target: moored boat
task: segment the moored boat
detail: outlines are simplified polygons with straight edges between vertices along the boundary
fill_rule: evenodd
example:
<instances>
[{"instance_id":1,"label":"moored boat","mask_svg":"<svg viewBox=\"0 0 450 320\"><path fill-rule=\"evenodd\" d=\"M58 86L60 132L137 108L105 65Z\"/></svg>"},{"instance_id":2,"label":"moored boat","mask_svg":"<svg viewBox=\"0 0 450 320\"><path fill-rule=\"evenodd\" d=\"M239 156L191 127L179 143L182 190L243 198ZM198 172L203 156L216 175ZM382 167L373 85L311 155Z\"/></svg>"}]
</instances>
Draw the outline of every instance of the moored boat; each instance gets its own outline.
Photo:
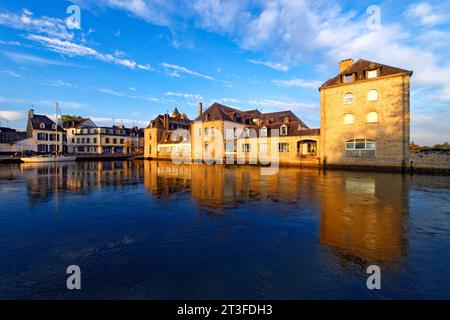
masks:
<instances>
[{"instance_id":1,"label":"moored boat","mask_svg":"<svg viewBox=\"0 0 450 320\"><path fill-rule=\"evenodd\" d=\"M26 157L20 158L20 160L26 163L32 163L51 162L58 162L73 161L77 160L75 156L55 155L41 155L43 156Z\"/></svg>"}]
</instances>

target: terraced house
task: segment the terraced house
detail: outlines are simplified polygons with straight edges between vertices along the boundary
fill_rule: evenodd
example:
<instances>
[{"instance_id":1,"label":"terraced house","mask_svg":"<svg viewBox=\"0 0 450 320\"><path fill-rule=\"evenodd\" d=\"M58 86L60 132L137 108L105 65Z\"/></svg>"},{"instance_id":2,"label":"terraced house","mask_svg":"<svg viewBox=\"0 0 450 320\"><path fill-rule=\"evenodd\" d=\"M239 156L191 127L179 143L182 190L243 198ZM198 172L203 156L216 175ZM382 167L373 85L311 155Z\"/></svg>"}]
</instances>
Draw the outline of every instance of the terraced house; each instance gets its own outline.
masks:
<instances>
[{"instance_id":1,"label":"terraced house","mask_svg":"<svg viewBox=\"0 0 450 320\"><path fill-rule=\"evenodd\" d=\"M86 154L112 154L127 154L131 153L132 145L131 140L130 129L123 126L102 127L98 126L89 118L83 118L81 119L73 119L65 122L64 126L67 131L69 148L68 146L69 153Z\"/></svg>"}]
</instances>

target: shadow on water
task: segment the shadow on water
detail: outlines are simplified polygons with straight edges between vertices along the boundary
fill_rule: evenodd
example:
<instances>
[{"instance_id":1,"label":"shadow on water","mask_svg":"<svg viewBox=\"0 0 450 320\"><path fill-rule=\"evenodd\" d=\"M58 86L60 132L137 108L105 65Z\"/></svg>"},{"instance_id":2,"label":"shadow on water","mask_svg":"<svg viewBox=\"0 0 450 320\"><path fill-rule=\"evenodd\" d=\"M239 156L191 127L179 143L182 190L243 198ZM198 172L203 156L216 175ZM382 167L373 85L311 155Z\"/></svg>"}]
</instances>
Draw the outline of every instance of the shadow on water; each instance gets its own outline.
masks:
<instances>
[{"instance_id":1,"label":"shadow on water","mask_svg":"<svg viewBox=\"0 0 450 320\"><path fill-rule=\"evenodd\" d=\"M446 277L442 266L450 261L448 253L441 253L449 241L450 183L446 177L406 176L395 174L334 171L325 172L294 168L281 168L277 175L262 176L258 167L244 166L234 167L199 165L176 165L169 162L147 161L125 161L121 162L81 162L54 164L25 164L0 167L0 198L3 208L0 219L3 224L0 241L2 260L0 264L0 298L107 298L355 298L387 298L448 297L449 280L443 281L439 276ZM79 263L84 269L86 288L79 293L65 291L65 266ZM383 271L384 290L370 293L365 286L366 269L369 264L379 264Z\"/></svg>"}]
</instances>

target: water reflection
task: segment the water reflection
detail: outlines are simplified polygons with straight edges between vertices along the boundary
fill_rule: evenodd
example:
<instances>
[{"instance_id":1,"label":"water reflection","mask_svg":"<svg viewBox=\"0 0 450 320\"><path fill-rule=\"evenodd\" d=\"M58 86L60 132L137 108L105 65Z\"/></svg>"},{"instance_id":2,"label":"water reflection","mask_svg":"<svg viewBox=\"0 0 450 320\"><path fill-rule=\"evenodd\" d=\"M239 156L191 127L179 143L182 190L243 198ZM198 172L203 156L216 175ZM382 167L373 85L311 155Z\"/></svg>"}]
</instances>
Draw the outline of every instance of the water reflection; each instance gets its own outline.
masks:
<instances>
[{"instance_id":1,"label":"water reflection","mask_svg":"<svg viewBox=\"0 0 450 320\"><path fill-rule=\"evenodd\" d=\"M319 242L333 252L339 262L346 265L354 263L362 265L372 262L395 264L405 255L407 243L405 232L405 225L408 215L408 201L409 177L402 177L398 175L345 172L329 172L325 174L314 170L301 170L294 168L282 168L277 175L261 176L259 168L248 166L235 167L199 165L176 165L169 162L145 161L126 161L122 162L84 162L53 164L24 164L1 169L0 179L25 179L30 206L34 206L37 202L65 196L70 193L85 194L107 187L122 188L143 183L150 197L156 197L169 200L180 192L188 194L198 204L199 209L214 214L226 214L243 204L252 202L267 203L267 208L273 208L273 213L279 215L292 214L292 207L299 212L305 210L320 215L320 229L318 235Z\"/></svg>"}]
</instances>

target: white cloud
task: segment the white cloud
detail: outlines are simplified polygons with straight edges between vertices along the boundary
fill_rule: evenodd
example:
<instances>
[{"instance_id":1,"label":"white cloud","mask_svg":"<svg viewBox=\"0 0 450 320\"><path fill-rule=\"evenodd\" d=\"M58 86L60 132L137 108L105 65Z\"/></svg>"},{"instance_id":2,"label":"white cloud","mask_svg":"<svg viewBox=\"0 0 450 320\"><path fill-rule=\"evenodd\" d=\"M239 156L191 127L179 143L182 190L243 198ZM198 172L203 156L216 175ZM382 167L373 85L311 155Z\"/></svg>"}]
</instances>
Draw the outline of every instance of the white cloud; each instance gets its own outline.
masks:
<instances>
[{"instance_id":1,"label":"white cloud","mask_svg":"<svg viewBox=\"0 0 450 320\"><path fill-rule=\"evenodd\" d=\"M199 101L203 100L203 96L199 94L186 93L174 92L169 91L164 94L167 96L182 97L188 99L194 99Z\"/></svg>"},{"instance_id":2,"label":"white cloud","mask_svg":"<svg viewBox=\"0 0 450 320\"><path fill-rule=\"evenodd\" d=\"M263 65L272 69L280 71L287 72L289 69L290 68L286 65L280 63L276 63L268 61L264 61L249 59L247 61L253 64L256 64Z\"/></svg>"},{"instance_id":3,"label":"white cloud","mask_svg":"<svg viewBox=\"0 0 450 320\"><path fill-rule=\"evenodd\" d=\"M136 91L136 88L130 86L129 89L131 91Z\"/></svg>"},{"instance_id":4,"label":"white cloud","mask_svg":"<svg viewBox=\"0 0 450 320\"><path fill-rule=\"evenodd\" d=\"M5 70L1 71L1 72L11 77L18 78L22 78L22 75L19 74L13 71L8 70Z\"/></svg>"},{"instance_id":5,"label":"white cloud","mask_svg":"<svg viewBox=\"0 0 450 320\"><path fill-rule=\"evenodd\" d=\"M20 30L31 32L41 33L60 38L67 39L73 39L73 35L66 27L65 20L57 18L48 17L44 16L40 17L34 17L33 13L27 9L23 9L22 14L17 14L9 12L4 11L0 13L0 25Z\"/></svg>"},{"instance_id":6,"label":"white cloud","mask_svg":"<svg viewBox=\"0 0 450 320\"><path fill-rule=\"evenodd\" d=\"M297 78L293 79L285 80L277 80L279 79L272 80L272 83L276 84L276 85L289 88L294 87L304 88L311 89L315 89L319 88L322 84L322 82L313 80L305 80Z\"/></svg>"},{"instance_id":7,"label":"white cloud","mask_svg":"<svg viewBox=\"0 0 450 320\"><path fill-rule=\"evenodd\" d=\"M78 44L71 41L54 38L33 34L27 36L28 39L35 41L40 43L52 51L63 54L69 56L77 56L90 57L101 61L115 64L124 66L131 69L135 69L136 68L144 70L150 70L149 66L138 64L134 61L129 59L121 58L112 54L105 54L98 51L82 44Z\"/></svg>"},{"instance_id":8,"label":"white cloud","mask_svg":"<svg viewBox=\"0 0 450 320\"><path fill-rule=\"evenodd\" d=\"M317 109L318 105L307 103L296 101L290 101L270 99L263 99L259 100L254 100L249 103L256 106L260 106L267 107L273 109L286 109L294 111L299 111L307 109Z\"/></svg>"},{"instance_id":9,"label":"white cloud","mask_svg":"<svg viewBox=\"0 0 450 320\"><path fill-rule=\"evenodd\" d=\"M422 25L433 25L445 22L449 19L449 15L439 14L435 13L432 6L426 2L419 3L413 4L408 7L406 13L407 17L414 20L419 22Z\"/></svg>"},{"instance_id":10,"label":"white cloud","mask_svg":"<svg viewBox=\"0 0 450 320\"><path fill-rule=\"evenodd\" d=\"M136 126L141 127L145 127L149 124L150 120L134 119L124 118L122 119L118 118L114 118L102 117L90 116L92 117L88 117L97 125L110 126L112 126L114 122L117 126L119 124L123 124L128 127Z\"/></svg>"},{"instance_id":11,"label":"white cloud","mask_svg":"<svg viewBox=\"0 0 450 320\"><path fill-rule=\"evenodd\" d=\"M0 111L0 120L5 121L16 121L24 119L25 117L23 113L15 111L10 111L6 110L4 111Z\"/></svg>"},{"instance_id":12,"label":"white cloud","mask_svg":"<svg viewBox=\"0 0 450 320\"><path fill-rule=\"evenodd\" d=\"M6 57L15 62L18 63L41 65L54 65L65 66L78 67L78 65L64 61L62 61L51 59L44 58L29 54L17 53L5 51L3 53Z\"/></svg>"},{"instance_id":13,"label":"white cloud","mask_svg":"<svg viewBox=\"0 0 450 320\"><path fill-rule=\"evenodd\" d=\"M167 63L165 62L164 61L161 65L165 68L170 70L172 70L168 72L175 72L175 76L179 77L179 73L183 73L194 76L202 78L209 80L215 80L214 78L208 75L203 74L189 69L185 67Z\"/></svg>"}]
</instances>

